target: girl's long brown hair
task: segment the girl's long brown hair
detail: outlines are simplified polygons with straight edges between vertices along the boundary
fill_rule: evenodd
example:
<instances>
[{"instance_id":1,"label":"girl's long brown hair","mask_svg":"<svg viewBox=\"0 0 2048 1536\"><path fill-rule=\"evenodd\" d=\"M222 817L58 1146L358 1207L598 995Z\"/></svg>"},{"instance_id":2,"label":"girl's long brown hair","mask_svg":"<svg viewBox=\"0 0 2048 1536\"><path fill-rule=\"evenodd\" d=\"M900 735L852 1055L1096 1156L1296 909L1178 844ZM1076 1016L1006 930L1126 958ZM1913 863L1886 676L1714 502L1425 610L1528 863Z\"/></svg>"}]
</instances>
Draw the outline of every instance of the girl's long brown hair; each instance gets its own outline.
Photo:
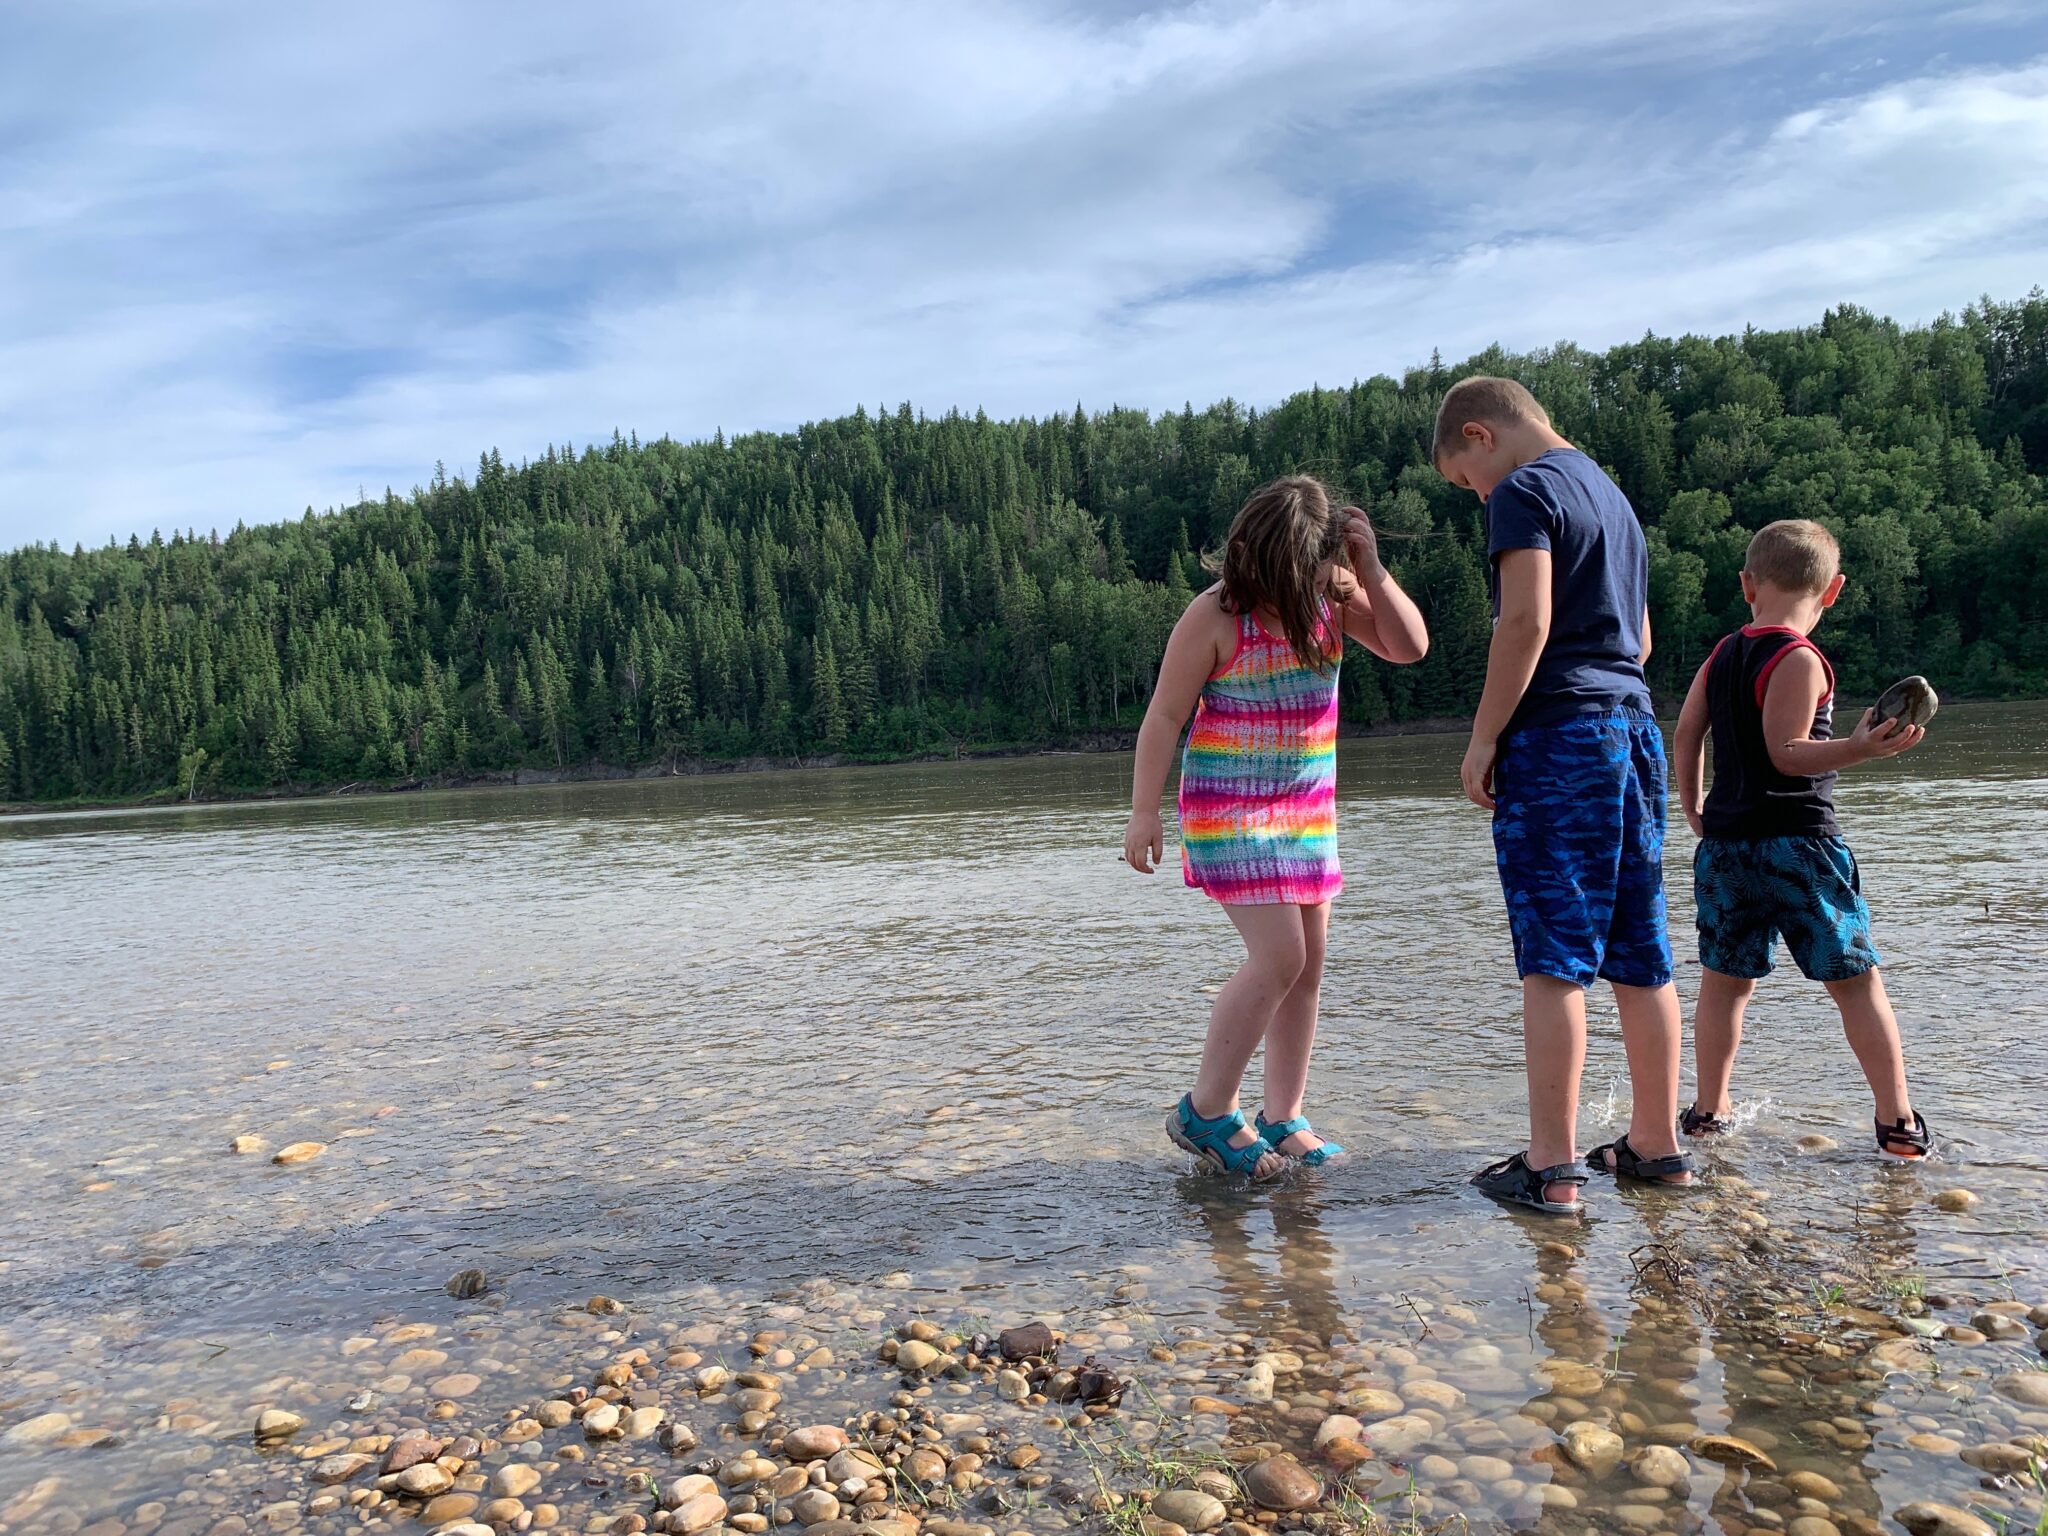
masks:
<instances>
[{"instance_id":1,"label":"girl's long brown hair","mask_svg":"<svg viewBox=\"0 0 2048 1536\"><path fill-rule=\"evenodd\" d=\"M1241 616L1267 606L1279 616L1286 640L1304 665L1325 674L1335 665L1322 610L1323 589L1316 580L1320 566L1332 559L1344 560L1344 510L1339 498L1321 481L1309 475L1288 475L1254 489L1234 517L1222 553L1204 555L1203 567L1220 578L1224 610Z\"/></svg>"}]
</instances>

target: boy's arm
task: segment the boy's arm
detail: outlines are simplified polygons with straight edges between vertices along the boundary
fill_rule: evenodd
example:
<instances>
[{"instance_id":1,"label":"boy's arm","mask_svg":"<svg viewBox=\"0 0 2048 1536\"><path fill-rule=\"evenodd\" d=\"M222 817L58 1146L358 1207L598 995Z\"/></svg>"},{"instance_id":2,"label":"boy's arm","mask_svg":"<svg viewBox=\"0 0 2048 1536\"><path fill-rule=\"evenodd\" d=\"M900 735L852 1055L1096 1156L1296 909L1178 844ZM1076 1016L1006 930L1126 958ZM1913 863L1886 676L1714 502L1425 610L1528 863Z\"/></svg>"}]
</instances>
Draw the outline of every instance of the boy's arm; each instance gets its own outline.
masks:
<instances>
[{"instance_id":1,"label":"boy's arm","mask_svg":"<svg viewBox=\"0 0 2048 1536\"><path fill-rule=\"evenodd\" d=\"M1497 559L1501 610L1491 640L1485 684L1460 776L1468 798L1483 808L1493 810L1492 779L1499 738L1527 690L1547 640L1551 617L1551 554L1547 548L1504 549Z\"/></svg>"},{"instance_id":2,"label":"boy's arm","mask_svg":"<svg viewBox=\"0 0 2048 1536\"><path fill-rule=\"evenodd\" d=\"M1785 653L1768 677L1763 704L1763 727L1771 763L1783 774L1806 777L1840 770L1870 760L1894 756L1916 745L1925 735L1924 728L1893 719L1874 727L1873 711L1867 709L1849 737L1820 741L1810 738L1815 713L1830 683L1823 661L1811 647L1801 645Z\"/></svg>"},{"instance_id":3,"label":"boy's arm","mask_svg":"<svg viewBox=\"0 0 2048 1536\"><path fill-rule=\"evenodd\" d=\"M1681 805L1689 826L1696 837L1703 837L1704 773L1704 749L1709 730L1709 718L1706 700L1706 680L1712 658L1697 671L1682 707L1675 734L1674 767Z\"/></svg>"},{"instance_id":4,"label":"boy's arm","mask_svg":"<svg viewBox=\"0 0 2048 1536\"><path fill-rule=\"evenodd\" d=\"M1639 665L1646 665L1652 653L1653 643L1649 609L1646 604L1643 614L1641 630L1642 644L1638 659Z\"/></svg>"},{"instance_id":5,"label":"boy's arm","mask_svg":"<svg viewBox=\"0 0 2048 1536\"><path fill-rule=\"evenodd\" d=\"M1154 691L1138 736L1131 815L1124 838L1124 858L1137 871L1149 874L1164 857L1163 826L1159 808L1178 738L1205 684L1222 661L1222 638L1235 624L1227 625L1217 595L1212 591L1201 594L1189 606L1175 626L1162 659Z\"/></svg>"},{"instance_id":6,"label":"boy's arm","mask_svg":"<svg viewBox=\"0 0 2048 1536\"><path fill-rule=\"evenodd\" d=\"M1347 507L1346 553L1351 570L1338 569L1338 585L1343 597L1342 625L1346 634L1383 659L1398 665L1419 662L1428 650L1427 628L1418 608L1381 563L1371 525L1361 510Z\"/></svg>"}]
</instances>

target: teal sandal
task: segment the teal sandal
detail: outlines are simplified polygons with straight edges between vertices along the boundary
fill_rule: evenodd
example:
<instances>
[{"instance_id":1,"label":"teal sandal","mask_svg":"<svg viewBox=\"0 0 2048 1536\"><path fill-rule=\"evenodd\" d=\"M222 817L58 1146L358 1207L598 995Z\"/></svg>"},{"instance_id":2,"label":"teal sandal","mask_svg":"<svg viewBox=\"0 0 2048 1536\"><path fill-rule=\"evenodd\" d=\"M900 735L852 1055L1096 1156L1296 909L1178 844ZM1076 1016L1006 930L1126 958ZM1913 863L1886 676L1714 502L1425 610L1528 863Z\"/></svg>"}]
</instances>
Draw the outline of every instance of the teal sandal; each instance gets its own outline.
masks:
<instances>
[{"instance_id":1,"label":"teal sandal","mask_svg":"<svg viewBox=\"0 0 2048 1536\"><path fill-rule=\"evenodd\" d=\"M1214 1118L1201 1117L1194 1111L1191 1095L1185 1095L1167 1116L1166 1129L1169 1137L1176 1146L1222 1172L1240 1174L1257 1180L1256 1167L1271 1149L1260 1136L1243 1146L1231 1146L1231 1138L1247 1125L1240 1111L1234 1110L1223 1116Z\"/></svg>"},{"instance_id":2,"label":"teal sandal","mask_svg":"<svg viewBox=\"0 0 2048 1536\"><path fill-rule=\"evenodd\" d=\"M1255 1118L1255 1131L1263 1143L1276 1153L1309 1168L1318 1167L1346 1151L1341 1145L1327 1141L1306 1153L1298 1155L1285 1152L1280 1144L1295 1134L1306 1131L1315 1134L1307 1117L1299 1115L1279 1124L1268 1123L1261 1110Z\"/></svg>"}]
</instances>

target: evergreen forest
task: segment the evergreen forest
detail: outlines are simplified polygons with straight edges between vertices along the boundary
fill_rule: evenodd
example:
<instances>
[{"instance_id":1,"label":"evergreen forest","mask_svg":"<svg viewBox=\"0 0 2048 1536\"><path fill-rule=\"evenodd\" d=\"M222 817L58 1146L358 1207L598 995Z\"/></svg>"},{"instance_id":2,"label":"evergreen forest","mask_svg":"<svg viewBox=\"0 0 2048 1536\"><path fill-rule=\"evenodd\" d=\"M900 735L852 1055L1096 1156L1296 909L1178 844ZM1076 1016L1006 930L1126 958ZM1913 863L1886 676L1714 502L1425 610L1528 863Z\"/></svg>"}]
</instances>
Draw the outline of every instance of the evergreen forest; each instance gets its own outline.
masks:
<instances>
[{"instance_id":1,"label":"evergreen forest","mask_svg":"<svg viewBox=\"0 0 2048 1536\"><path fill-rule=\"evenodd\" d=\"M1917 670L1948 696L2048 693L2048 298L2038 291L1909 328L1846 306L1806 328L1482 356L1300 393L1263 411L1230 401L1158 415L1123 407L1019 420L868 409L787 432L554 448L514 467L487 451L467 476L437 471L425 488L291 521L72 549L32 545L0 557L0 801L39 802L217 795L488 776L523 767L686 768L728 760L888 757L1102 741L1136 726L1165 640L1247 489L1287 470L1320 473L1372 514L1386 558L1427 615L1433 646L1421 665L1390 669L1354 650L1342 680L1344 717L1359 726L1470 714L1480 688L1489 633L1482 508L1427 464L1434 410L1445 386L1471 371L1519 377L1630 495L1648 532L1658 697L1673 706L1713 640L1745 617L1737 579L1748 532L1777 517L1815 516L1840 536L1850 585L1819 633L1851 698Z\"/></svg>"}]
</instances>

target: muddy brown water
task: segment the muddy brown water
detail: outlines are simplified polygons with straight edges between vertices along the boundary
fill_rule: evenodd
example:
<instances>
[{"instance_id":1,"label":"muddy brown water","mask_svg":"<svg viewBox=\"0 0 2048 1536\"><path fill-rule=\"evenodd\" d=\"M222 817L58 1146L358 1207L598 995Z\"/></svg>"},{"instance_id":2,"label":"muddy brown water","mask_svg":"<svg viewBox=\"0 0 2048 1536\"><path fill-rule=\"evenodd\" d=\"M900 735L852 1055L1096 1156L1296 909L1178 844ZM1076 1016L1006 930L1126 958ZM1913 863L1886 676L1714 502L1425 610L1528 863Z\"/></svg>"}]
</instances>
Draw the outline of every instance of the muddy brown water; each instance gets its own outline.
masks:
<instances>
[{"instance_id":1,"label":"muddy brown water","mask_svg":"<svg viewBox=\"0 0 2048 1536\"><path fill-rule=\"evenodd\" d=\"M392 1347L344 1354L344 1341L423 1321L490 1413L535 1402L592 1348L589 1327L561 1322L595 1292L625 1303L643 1341L667 1328L741 1341L767 1319L835 1338L844 1367L912 1311L959 1328L1054 1316L1140 1381L1172 1436L1300 1443L1351 1388L1443 1380L1461 1400L1428 1442L1375 1460L1380 1495L1413 1484L1431 1521L1460 1513L1476 1528L1774 1526L1706 1463L1655 1512L1627 1472L1543 1514L1557 1399L1619 1423L1630 1446L1729 1429L1840 1485L1844 1518L1930 1497L2031 1521L2040 1499L1927 1445L2048 1432L2048 1413L2006 1403L1992 1383L2044 1363L2031 1338L1925 1345L1908 1369L1848 1380L1835 1350L1931 1292L1931 1329L1997 1301L2048 1302L2048 1166L2039 1134L2048 1070L2048 705L1952 705L1916 753L1845 777L1842 817L1863 865L1919 1102L1944 1144L1929 1167L1881 1166L1870 1153L1868 1098L1823 994L1782 968L1757 1001L1736 1085L1746 1111L1703 1193L1681 1198L1592 1188L1589 1219L1563 1228L1501 1212L1464 1181L1522 1134L1518 1002L1484 818L1456 796L1459 737L1350 740L1340 746L1340 830L1349 886L1337 906L1310 1112L1354 1157L1256 1192L1193 1173L1158 1128L1193 1069L1209 993L1236 962L1228 924L1172 872L1144 880L1117 862L1129 760L1071 757L0 820L0 1167L0 1516L18 1529L155 1529L187 1508L214 1520L307 1495L247 1443L253 1411L277 1401L326 1424L391 1374ZM1328 1354L1233 1424L1186 1414L1193 1392L1239 1401L1245 1366L1267 1344ZM1626 1114L1620 1047L1606 1003L1596 1004L1583 1130L1590 1143ZM887 1391L834 1371L810 1387L821 1419L880 1405ZM1669 848L1674 934L1690 961L1689 835L1678 825ZM457 1302L441 1284L472 1264L491 1277L484 1299ZM280 1168L266 1154L299 1140L326 1144L313 1162ZM993 1523L1036 1532L1067 1518L1028 1507ZM1959 1186L1981 1200L1950 1214L1931 1196ZM426 1380L380 1394L393 1412Z\"/></svg>"}]
</instances>

